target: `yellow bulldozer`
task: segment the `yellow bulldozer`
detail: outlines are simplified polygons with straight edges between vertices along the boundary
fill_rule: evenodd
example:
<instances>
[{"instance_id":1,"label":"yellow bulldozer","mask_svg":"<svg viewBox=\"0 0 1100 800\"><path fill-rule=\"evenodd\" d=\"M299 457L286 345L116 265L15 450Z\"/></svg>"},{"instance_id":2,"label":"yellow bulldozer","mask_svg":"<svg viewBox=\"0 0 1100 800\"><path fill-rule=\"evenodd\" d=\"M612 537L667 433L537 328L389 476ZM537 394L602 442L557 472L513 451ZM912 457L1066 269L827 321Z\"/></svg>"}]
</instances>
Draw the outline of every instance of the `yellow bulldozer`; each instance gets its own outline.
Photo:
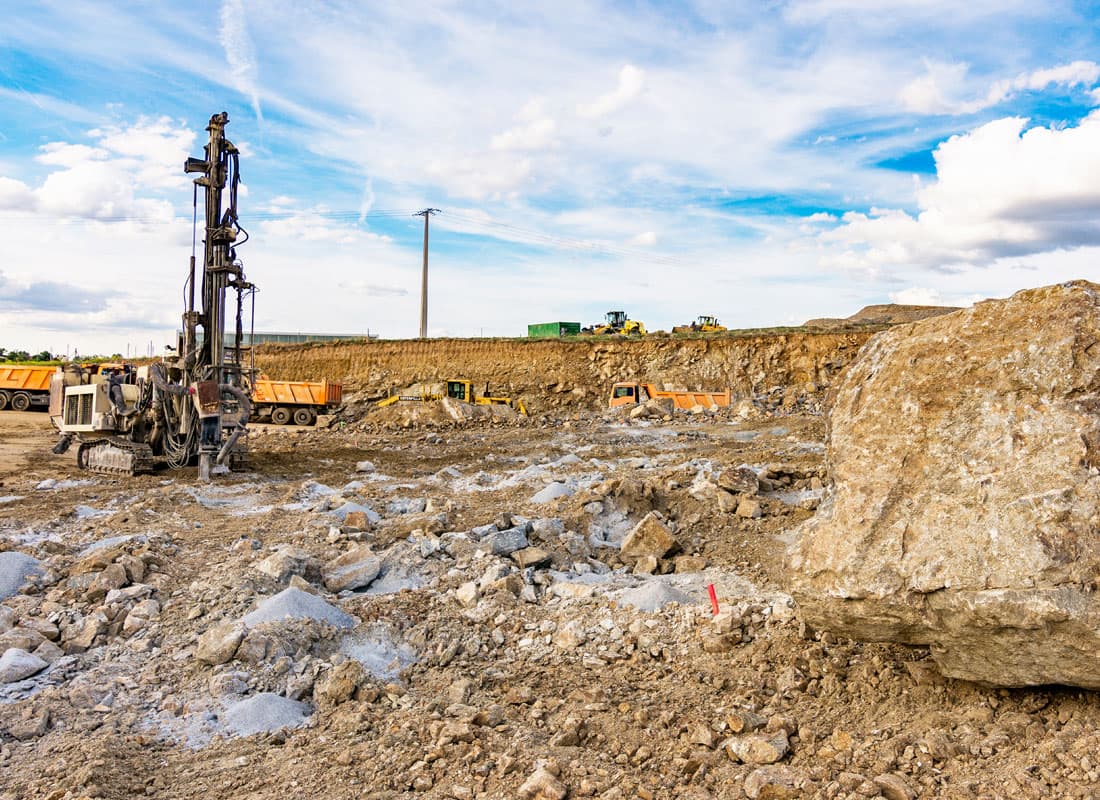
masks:
<instances>
[{"instance_id":1,"label":"yellow bulldozer","mask_svg":"<svg viewBox=\"0 0 1100 800\"><path fill-rule=\"evenodd\" d=\"M582 329L581 333L593 335L611 335L618 334L640 336L646 336L646 329L644 323L632 319L628 319L625 311L608 311L605 316L605 322L592 325Z\"/></svg>"},{"instance_id":2,"label":"yellow bulldozer","mask_svg":"<svg viewBox=\"0 0 1100 800\"><path fill-rule=\"evenodd\" d=\"M527 410L521 399L489 395L488 383L484 394L478 395L473 388L472 381L465 379L448 379L443 384L444 394L432 390L427 386L422 384L417 392L394 394L380 401L377 406L381 408L403 401L420 402L437 401L446 397L477 405L508 405L523 416L527 416Z\"/></svg>"},{"instance_id":3,"label":"yellow bulldozer","mask_svg":"<svg viewBox=\"0 0 1100 800\"><path fill-rule=\"evenodd\" d=\"M720 324L717 316L701 315L695 321L687 325L674 326L672 333L686 333L699 332L706 333L727 331L726 327Z\"/></svg>"}]
</instances>

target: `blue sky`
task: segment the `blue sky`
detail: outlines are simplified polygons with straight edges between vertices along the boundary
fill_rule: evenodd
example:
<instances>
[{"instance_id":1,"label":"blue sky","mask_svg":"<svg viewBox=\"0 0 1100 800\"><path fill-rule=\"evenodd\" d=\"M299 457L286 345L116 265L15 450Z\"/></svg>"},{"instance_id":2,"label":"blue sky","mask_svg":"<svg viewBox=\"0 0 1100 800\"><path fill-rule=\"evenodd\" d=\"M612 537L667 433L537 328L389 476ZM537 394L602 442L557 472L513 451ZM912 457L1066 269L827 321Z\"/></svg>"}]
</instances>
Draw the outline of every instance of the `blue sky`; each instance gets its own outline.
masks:
<instances>
[{"instance_id":1,"label":"blue sky","mask_svg":"<svg viewBox=\"0 0 1100 800\"><path fill-rule=\"evenodd\" d=\"M433 335L523 335L528 321L593 321L613 307L660 329L715 313L731 328L796 324L810 317L846 316L869 302L960 304L1070 278L1095 278L1100 221L1100 58L1096 6L1087 2L809 0L675 3L331 2L247 0L155 4L61 0L30 4L0 21L0 212L5 225L0 262L0 347L86 352L160 349L177 326L191 237L191 187L181 162L201 152L208 116L224 109L232 119L226 134L243 149L241 219L253 239L239 251L250 279L261 287L255 311L258 329L417 335L422 224L413 212L433 205L429 331Z\"/></svg>"}]
</instances>

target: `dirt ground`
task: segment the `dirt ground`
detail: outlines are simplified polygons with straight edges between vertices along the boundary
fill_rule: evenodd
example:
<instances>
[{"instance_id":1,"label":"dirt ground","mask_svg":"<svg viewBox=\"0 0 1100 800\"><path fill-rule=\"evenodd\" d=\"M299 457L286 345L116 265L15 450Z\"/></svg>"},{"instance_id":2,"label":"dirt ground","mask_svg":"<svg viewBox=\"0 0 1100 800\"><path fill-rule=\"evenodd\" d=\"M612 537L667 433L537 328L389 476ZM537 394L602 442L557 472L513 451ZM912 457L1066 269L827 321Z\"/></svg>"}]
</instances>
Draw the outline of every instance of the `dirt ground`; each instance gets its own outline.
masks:
<instances>
[{"instance_id":1,"label":"dirt ground","mask_svg":"<svg viewBox=\"0 0 1100 800\"><path fill-rule=\"evenodd\" d=\"M1064 688L996 689L943 679L921 648L853 642L808 630L783 590L783 548L826 491L823 417L794 415L749 421L688 415L639 421L597 412L522 420L394 427L367 419L322 430L258 426L250 439L251 467L200 486L193 470L120 479L78 474L72 457L49 454L54 438L45 414L0 412L0 550L38 558L42 569L2 604L0 647L37 653L49 666L30 677L0 685L0 798L156 797L493 798L987 798L1100 797L1100 707L1094 693ZM290 586L354 616L352 628L306 621L240 624L238 620ZM272 696L302 704L302 725L237 736L232 717L243 701ZM648 564L620 552L622 538L654 511L677 545ZM330 592L335 558L368 550L379 559L379 576L363 588ZM210 655L223 629L241 633L221 655ZM722 614L714 618L707 586L714 585ZM526 547L505 553L507 538L521 537ZM744 466L761 481L746 490Z\"/></svg>"}]
</instances>

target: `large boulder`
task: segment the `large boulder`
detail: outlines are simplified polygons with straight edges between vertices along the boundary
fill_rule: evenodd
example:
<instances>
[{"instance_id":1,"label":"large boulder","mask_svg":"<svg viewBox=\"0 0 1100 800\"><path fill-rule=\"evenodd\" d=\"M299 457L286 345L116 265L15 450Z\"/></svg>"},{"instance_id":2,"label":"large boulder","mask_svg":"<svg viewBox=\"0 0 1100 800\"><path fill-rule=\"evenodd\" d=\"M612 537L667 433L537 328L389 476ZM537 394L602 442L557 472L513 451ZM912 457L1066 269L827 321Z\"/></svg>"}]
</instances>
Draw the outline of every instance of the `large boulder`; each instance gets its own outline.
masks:
<instances>
[{"instance_id":1,"label":"large boulder","mask_svg":"<svg viewBox=\"0 0 1100 800\"><path fill-rule=\"evenodd\" d=\"M927 645L944 674L991 685L1013 686L1061 683L1100 689L1100 596L1097 592L1100 557L1100 286L1082 280L1018 293L1008 300L986 301L969 309L886 331L870 339L837 388L825 458L835 485L814 518L803 526L787 557L789 587L807 624L859 639Z\"/></svg>"}]
</instances>

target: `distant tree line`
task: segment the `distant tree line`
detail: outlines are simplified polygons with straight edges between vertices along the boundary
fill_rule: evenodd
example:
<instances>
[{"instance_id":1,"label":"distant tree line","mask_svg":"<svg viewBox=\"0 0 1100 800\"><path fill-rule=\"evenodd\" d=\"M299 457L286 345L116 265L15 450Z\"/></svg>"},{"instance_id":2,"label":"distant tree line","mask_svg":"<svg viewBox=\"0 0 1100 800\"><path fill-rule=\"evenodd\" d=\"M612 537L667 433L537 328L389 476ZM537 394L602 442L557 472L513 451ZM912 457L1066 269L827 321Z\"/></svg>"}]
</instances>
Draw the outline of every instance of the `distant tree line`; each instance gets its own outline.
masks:
<instances>
[{"instance_id":1,"label":"distant tree line","mask_svg":"<svg viewBox=\"0 0 1100 800\"><path fill-rule=\"evenodd\" d=\"M36 354L32 354L25 350L10 350L0 347L0 362L56 362L68 360L65 356L52 354L48 351L44 350ZM93 362L106 360L119 361L123 360L123 355L116 353L109 356L95 355L79 356L80 362ZM77 360L75 353L72 360Z\"/></svg>"},{"instance_id":2,"label":"distant tree line","mask_svg":"<svg viewBox=\"0 0 1100 800\"><path fill-rule=\"evenodd\" d=\"M10 351L0 346L0 361L16 362L27 361L51 361L56 360L54 355L45 350L33 355L24 350L12 350Z\"/></svg>"}]
</instances>

